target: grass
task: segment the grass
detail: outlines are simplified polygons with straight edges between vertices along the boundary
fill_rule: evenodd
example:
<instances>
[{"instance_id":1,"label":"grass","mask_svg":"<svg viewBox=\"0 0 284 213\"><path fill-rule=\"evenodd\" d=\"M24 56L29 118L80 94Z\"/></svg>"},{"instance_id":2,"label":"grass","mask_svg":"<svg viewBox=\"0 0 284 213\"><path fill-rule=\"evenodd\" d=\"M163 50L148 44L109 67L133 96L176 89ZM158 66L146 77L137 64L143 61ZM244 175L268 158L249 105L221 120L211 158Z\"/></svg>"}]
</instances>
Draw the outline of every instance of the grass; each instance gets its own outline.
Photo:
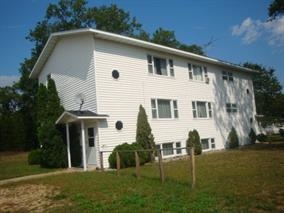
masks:
<instances>
[{"instance_id":1,"label":"grass","mask_svg":"<svg viewBox=\"0 0 284 213\"><path fill-rule=\"evenodd\" d=\"M54 169L48 169L42 168L38 165L29 165L27 161L27 157L28 153L13 153L3 152L1 153L0 154L0 180L23 176L36 174L50 172L50 171L54 171Z\"/></svg>"},{"instance_id":2,"label":"grass","mask_svg":"<svg viewBox=\"0 0 284 213\"><path fill-rule=\"evenodd\" d=\"M59 200L68 200L71 204L52 209L52 212L145 212L263 212L284 212L284 143L278 143L276 144L260 144L245 147L239 150L223 151L196 156L196 162L197 184L193 191L190 187L190 169L188 160L178 160L164 163L166 181L163 185L159 180L159 174L157 164L148 165L141 167L141 179L137 180L134 175L136 168L123 169L120 176L116 176L114 172L94 172L76 173L60 175L28 181L20 184L32 183L33 184L48 184L59 188L62 192L52 199Z\"/></svg>"}]
</instances>

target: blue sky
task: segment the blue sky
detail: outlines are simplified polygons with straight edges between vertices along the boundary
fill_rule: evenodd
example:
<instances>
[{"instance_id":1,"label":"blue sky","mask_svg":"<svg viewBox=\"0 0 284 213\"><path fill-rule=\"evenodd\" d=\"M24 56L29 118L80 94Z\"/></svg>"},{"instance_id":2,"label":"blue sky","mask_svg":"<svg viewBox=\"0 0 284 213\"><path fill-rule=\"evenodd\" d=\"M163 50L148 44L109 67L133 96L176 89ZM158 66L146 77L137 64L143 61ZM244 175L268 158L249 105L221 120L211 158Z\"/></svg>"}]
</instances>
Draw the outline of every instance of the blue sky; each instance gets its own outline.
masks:
<instances>
[{"instance_id":1,"label":"blue sky","mask_svg":"<svg viewBox=\"0 0 284 213\"><path fill-rule=\"evenodd\" d=\"M205 50L208 56L236 63L242 63L248 61L265 65L276 69L276 74L282 85L284 85L284 18L267 24L267 10L270 0L177 0L142 0L121 0L113 1L107 0L95 1L89 0L89 6L107 4L114 3L127 11L140 22L145 30L152 33L159 27L175 31L177 39L185 43L191 44L193 43L203 46L211 40L215 42ZM49 3L58 1L36 0L1 0L0 15L0 33L1 37L0 42L0 86L10 81L17 79L19 66L25 57L29 57L33 44L25 39L30 29L34 28L37 22L41 20Z\"/></svg>"}]
</instances>

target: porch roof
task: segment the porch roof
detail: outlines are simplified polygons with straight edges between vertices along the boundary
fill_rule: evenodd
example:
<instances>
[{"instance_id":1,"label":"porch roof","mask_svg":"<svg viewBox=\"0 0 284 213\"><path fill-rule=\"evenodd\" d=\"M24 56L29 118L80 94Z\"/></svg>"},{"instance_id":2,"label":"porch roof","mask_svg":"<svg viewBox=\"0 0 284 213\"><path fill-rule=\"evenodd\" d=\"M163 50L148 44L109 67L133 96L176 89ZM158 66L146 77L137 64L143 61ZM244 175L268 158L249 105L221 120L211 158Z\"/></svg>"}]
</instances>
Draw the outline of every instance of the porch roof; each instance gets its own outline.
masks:
<instances>
[{"instance_id":1,"label":"porch roof","mask_svg":"<svg viewBox=\"0 0 284 213\"><path fill-rule=\"evenodd\" d=\"M75 110L72 110L68 111L64 111L57 120L56 123L56 124L65 123L69 123L81 120L96 120L105 119L110 116L103 114L98 114L94 112L87 110L81 110L83 111Z\"/></svg>"}]
</instances>

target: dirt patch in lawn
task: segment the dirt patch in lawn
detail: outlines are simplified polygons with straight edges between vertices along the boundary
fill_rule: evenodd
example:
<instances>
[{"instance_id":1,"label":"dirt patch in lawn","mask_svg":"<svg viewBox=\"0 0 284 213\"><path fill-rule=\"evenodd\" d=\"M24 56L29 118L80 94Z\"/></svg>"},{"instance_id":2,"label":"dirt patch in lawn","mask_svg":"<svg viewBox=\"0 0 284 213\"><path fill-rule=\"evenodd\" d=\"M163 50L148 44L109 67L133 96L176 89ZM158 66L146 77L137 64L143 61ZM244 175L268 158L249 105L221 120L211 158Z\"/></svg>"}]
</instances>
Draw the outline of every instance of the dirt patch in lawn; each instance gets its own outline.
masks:
<instances>
[{"instance_id":1,"label":"dirt patch in lawn","mask_svg":"<svg viewBox=\"0 0 284 213\"><path fill-rule=\"evenodd\" d=\"M0 188L0 212L45 212L52 208L61 206L65 205L69 205L67 200L65 200L59 189L53 186L46 185L26 184L24 185L15 186L4 188Z\"/></svg>"}]
</instances>

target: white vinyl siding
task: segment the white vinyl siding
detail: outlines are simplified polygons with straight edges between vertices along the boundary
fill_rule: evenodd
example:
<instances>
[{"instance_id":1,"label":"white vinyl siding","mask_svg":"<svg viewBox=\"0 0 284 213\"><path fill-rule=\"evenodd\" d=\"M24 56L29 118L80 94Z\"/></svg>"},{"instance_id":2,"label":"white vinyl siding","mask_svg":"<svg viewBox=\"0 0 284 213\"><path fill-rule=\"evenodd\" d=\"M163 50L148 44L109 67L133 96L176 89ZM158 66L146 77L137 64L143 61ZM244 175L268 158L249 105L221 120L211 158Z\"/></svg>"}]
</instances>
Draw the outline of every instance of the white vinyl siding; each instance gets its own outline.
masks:
<instances>
[{"instance_id":1,"label":"white vinyl siding","mask_svg":"<svg viewBox=\"0 0 284 213\"><path fill-rule=\"evenodd\" d=\"M86 98L82 110L88 110L110 116L105 119L96 121L93 125L97 127L95 144L97 151L112 151L114 147L126 141L130 143L135 141L136 133L137 116L139 109L139 105L143 105L147 114L150 125L157 144L172 142L175 148L175 142L181 141L181 146L185 148L185 142L189 130L196 129L202 138L211 138L214 134L216 150L223 149L232 124L239 133L240 144L247 144L247 136L251 127L257 128L257 122L250 123L250 118L255 116L254 92L251 77L248 73L233 71L234 83L225 85L220 73L221 67L215 64L205 63L201 65L207 67L207 74L210 79L211 84L189 82L189 73L187 63L197 64L201 62L193 59L181 57L165 52L157 52L157 51L97 38L90 36L81 35L74 37L63 37L57 41L55 47L39 75L39 83L45 83L47 74L52 73L52 77L55 81L62 104L66 110L78 110L79 106L74 99L75 95L83 92ZM178 119L159 119L156 98L168 100L177 100L178 112ZM191 105L191 100L210 102L212 110L212 119L193 119ZM147 54L154 55L167 60L168 76L159 76L154 73L154 61L147 62ZM228 102L238 103L238 115L233 118L226 111L224 98L228 98ZM119 70L120 75L118 81L114 81L111 75L113 69ZM123 122L123 131L117 131L114 124L119 120ZM170 77L169 59L173 59L174 78ZM250 89L250 95L240 96L241 88ZM108 167L108 161L109 153L103 153L104 166ZM156 108L151 107L151 101L154 97ZM173 102L171 102L171 115L174 116ZM152 65L152 73L148 73L148 65ZM157 119L152 119L152 108L156 115ZM167 158L176 155L175 150L173 155L168 155ZM183 150L182 154L187 153Z\"/></svg>"}]
</instances>

